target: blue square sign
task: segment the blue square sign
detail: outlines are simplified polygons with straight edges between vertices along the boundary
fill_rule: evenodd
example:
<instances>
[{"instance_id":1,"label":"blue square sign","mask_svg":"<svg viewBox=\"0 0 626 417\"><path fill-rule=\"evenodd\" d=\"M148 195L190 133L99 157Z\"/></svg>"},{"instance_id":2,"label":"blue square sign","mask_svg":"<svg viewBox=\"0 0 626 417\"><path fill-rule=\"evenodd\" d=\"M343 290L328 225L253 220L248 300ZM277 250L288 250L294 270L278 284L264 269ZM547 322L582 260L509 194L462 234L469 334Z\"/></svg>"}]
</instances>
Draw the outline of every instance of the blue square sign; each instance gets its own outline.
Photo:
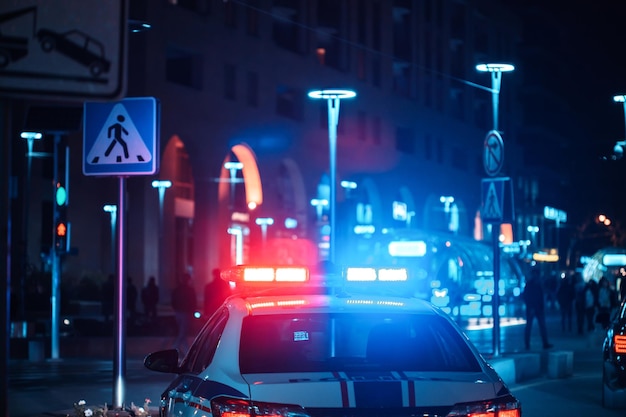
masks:
<instances>
[{"instance_id":1,"label":"blue square sign","mask_svg":"<svg viewBox=\"0 0 626 417\"><path fill-rule=\"evenodd\" d=\"M159 132L160 108L158 100L152 97L142 97L140 98L127 98L117 102L85 102L84 109L83 174L89 176L117 176L150 175L158 172L159 164Z\"/></svg>"}]
</instances>

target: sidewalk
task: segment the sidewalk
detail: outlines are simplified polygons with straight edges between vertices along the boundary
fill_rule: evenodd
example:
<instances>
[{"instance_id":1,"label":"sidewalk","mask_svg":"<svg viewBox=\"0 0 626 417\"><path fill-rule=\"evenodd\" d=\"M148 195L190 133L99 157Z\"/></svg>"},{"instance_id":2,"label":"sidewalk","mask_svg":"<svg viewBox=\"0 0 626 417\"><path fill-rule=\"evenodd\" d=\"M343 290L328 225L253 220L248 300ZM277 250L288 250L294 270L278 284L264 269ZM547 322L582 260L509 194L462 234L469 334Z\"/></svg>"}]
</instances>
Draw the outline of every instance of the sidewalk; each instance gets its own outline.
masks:
<instances>
[{"instance_id":1,"label":"sidewalk","mask_svg":"<svg viewBox=\"0 0 626 417\"><path fill-rule=\"evenodd\" d=\"M600 368L602 357L602 347L606 331L597 326L592 332L578 334L574 317L573 330L562 331L560 311L547 312L546 323L549 342L554 346L549 349L544 349L537 323L533 323L531 338L531 350L525 350L524 335L525 323L519 325L515 332L509 332L506 342L506 349L502 348L501 356L495 357L489 353L482 353L509 386L541 378L566 378L574 374L576 369L576 363L593 361L597 361Z\"/></svg>"}]
</instances>

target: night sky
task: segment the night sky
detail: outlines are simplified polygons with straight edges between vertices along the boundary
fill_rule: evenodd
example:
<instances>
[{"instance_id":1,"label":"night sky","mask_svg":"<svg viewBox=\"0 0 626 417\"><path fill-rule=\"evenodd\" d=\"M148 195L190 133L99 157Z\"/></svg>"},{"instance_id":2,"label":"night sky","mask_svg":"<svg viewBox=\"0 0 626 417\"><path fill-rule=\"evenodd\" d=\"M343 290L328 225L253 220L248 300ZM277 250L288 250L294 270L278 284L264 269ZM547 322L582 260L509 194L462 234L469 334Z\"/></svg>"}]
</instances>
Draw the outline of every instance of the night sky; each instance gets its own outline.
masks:
<instances>
[{"instance_id":1,"label":"night sky","mask_svg":"<svg viewBox=\"0 0 626 417\"><path fill-rule=\"evenodd\" d=\"M534 6L543 11L559 35L559 45L547 45L561 66L558 70L562 76L561 85L555 88L567 98L571 108L571 119L580 125L581 136L571 139L574 172L573 176L572 201L581 207L580 212L591 215L603 212L616 219L617 223L626 226L626 157L620 161L602 160L602 156L610 156L616 140L625 140L625 122L623 105L613 101L613 95L626 94L626 32L623 27L626 20L626 0L598 0L594 1L578 0L567 1L559 0L504 0L522 11L527 11ZM533 30L533 18L529 17L524 30ZM546 65L545 71L551 71L550 67Z\"/></svg>"}]
</instances>

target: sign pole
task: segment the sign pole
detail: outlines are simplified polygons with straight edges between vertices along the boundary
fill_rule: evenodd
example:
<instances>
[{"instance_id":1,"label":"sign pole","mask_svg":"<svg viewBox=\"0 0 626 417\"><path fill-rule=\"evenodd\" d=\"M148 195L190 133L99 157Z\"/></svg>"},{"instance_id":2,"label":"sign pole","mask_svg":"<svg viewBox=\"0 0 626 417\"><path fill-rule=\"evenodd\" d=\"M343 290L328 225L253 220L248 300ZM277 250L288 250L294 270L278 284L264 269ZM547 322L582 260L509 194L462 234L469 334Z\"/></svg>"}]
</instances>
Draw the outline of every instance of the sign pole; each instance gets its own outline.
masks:
<instances>
[{"instance_id":1,"label":"sign pole","mask_svg":"<svg viewBox=\"0 0 626 417\"><path fill-rule=\"evenodd\" d=\"M126 310L125 259L124 260L125 247L124 243L126 234L125 197L126 188L125 177L119 176L119 183L118 228L117 239L118 237L117 270L117 288L115 302L115 317L116 327L113 390L113 404L115 408L121 409L124 404L125 383L126 369L125 353L126 333L126 319L125 314Z\"/></svg>"},{"instance_id":2,"label":"sign pole","mask_svg":"<svg viewBox=\"0 0 626 417\"><path fill-rule=\"evenodd\" d=\"M493 353L494 357L499 357L501 352L500 335L500 317L499 313L500 299L499 293L500 275L500 252L499 241L500 223L494 223L492 226L493 259L494 287L494 291L492 300L493 302Z\"/></svg>"}]
</instances>

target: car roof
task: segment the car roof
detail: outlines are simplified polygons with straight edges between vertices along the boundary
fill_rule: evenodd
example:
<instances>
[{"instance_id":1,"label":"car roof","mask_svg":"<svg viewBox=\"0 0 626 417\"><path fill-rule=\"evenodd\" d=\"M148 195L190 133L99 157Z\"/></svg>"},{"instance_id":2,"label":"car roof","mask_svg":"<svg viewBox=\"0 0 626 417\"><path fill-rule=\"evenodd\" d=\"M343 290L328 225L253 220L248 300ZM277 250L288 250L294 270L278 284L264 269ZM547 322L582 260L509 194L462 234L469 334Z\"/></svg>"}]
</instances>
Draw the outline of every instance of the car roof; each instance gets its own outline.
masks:
<instances>
[{"instance_id":1,"label":"car roof","mask_svg":"<svg viewBox=\"0 0 626 417\"><path fill-rule=\"evenodd\" d=\"M441 314L435 306L425 300L397 295L383 295L358 292L349 292L343 291L336 293L320 291L309 291L300 289L289 290L263 291L241 294L234 294L225 301L231 308L246 309L249 315L274 314L289 314L295 311L302 313L317 313L321 312L332 313L380 312L395 313L416 313L436 315Z\"/></svg>"}]
</instances>

